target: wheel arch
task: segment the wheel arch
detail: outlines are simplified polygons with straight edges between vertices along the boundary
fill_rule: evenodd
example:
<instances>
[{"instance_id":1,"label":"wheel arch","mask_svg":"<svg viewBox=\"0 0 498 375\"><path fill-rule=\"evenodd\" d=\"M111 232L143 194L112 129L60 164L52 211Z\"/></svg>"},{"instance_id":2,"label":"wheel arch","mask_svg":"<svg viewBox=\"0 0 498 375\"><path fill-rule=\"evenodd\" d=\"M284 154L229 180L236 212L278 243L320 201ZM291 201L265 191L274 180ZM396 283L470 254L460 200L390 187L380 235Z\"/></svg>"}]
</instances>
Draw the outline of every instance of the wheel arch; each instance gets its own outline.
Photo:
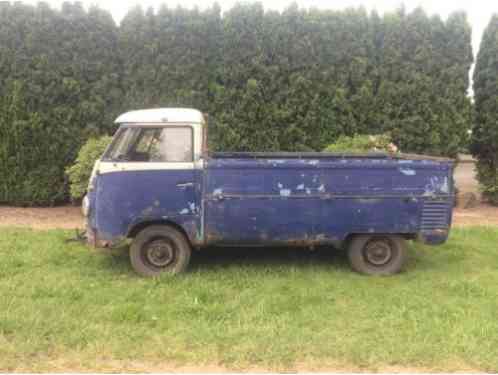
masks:
<instances>
[{"instance_id":1,"label":"wheel arch","mask_svg":"<svg viewBox=\"0 0 498 375\"><path fill-rule=\"evenodd\" d=\"M134 238L139 232L148 227L154 225L163 225L168 226L174 228L184 235L190 245L192 245L189 237L187 232L181 225L174 221L166 219L157 219L153 220L145 220L137 223L131 226L130 227L127 234L127 238Z\"/></svg>"}]
</instances>

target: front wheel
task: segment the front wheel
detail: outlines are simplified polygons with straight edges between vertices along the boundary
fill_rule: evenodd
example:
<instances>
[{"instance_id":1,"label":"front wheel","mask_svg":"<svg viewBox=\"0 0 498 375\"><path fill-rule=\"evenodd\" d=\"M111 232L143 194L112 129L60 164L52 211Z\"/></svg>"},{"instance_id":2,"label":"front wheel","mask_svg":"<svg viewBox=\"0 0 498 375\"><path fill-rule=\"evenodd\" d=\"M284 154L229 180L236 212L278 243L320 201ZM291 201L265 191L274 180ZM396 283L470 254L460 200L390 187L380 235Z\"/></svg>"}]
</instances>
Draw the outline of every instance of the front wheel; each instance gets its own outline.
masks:
<instances>
[{"instance_id":1,"label":"front wheel","mask_svg":"<svg viewBox=\"0 0 498 375\"><path fill-rule=\"evenodd\" d=\"M406 241L403 237L396 235L389 235L358 235L354 237L350 243L348 250L348 257L352 268L359 273L370 275L391 275L400 272L406 261L407 257Z\"/></svg>"},{"instance_id":2,"label":"front wheel","mask_svg":"<svg viewBox=\"0 0 498 375\"><path fill-rule=\"evenodd\" d=\"M144 229L134 238L130 248L130 258L132 266L137 273L146 277L154 277L164 273L176 274L185 271L189 263L191 254L191 248L189 242L181 232L171 227L163 225L153 225Z\"/></svg>"}]
</instances>

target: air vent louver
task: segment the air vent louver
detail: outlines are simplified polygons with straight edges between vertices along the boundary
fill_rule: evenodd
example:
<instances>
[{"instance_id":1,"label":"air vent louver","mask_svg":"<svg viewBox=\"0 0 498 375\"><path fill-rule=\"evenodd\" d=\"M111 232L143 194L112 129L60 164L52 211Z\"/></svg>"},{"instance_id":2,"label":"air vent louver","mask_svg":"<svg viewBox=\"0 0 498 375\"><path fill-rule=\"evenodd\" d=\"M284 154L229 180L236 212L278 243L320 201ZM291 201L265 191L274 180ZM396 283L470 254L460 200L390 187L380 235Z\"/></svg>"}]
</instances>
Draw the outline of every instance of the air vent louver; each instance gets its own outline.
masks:
<instances>
[{"instance_id":1,"label":"air vent louver","mask_svg":"<svg viewBox=\"0 0 498 375\"><path fill-rule=\"evenodd\" d=\"M430 231L438 229L447 229L449 221L448 216L450 208L450 202L446 201L425 201L423 206L420 227L421 231Z\"/></svg>"}]
</instances>

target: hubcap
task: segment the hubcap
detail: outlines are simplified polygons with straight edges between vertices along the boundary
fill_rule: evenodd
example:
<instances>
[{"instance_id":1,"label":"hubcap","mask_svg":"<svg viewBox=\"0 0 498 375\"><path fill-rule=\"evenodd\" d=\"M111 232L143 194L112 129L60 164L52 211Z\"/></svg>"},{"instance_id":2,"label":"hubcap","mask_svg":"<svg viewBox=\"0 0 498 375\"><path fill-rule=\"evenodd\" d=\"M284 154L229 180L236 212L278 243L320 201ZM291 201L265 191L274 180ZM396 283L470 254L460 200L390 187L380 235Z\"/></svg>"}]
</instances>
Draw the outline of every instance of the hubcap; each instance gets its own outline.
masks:
<instances>
[{"instance_id":1,"label":"hubcap","mask_svg":"<svg viewBox=\"0 0 498 375\"><path fill-rule=\"evenodd\" d=\"M155 240L150 242L145 249L145 255L148 262L154 266L159 267L164 267L168 265L173 262L174 256L174 249L168 241L162 240Z\"/></svg>"},{"instance_id":2,"label":"hubcap","mask_svg":"<svg viewBox=\"0 0 498 375\"><path fill-rule=\"evenodd\" d=\"M367 261L373 265L377 266L381 266L387 264L391 260L392 256L392 250L390 245L387 241L383 240L373 240L368 242L364 250L364 254Z\"/></svg>"}]
</instances>

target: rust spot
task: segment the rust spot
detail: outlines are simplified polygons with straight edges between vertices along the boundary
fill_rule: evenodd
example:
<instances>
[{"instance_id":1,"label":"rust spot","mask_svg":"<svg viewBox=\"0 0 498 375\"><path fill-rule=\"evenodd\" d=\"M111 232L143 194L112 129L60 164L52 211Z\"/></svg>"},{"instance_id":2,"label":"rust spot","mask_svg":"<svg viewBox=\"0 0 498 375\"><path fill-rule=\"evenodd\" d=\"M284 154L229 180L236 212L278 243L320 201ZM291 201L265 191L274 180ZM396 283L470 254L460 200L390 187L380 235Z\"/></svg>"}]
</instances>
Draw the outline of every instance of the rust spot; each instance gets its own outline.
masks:
<instances>
[{"instance_id":1,"label":"rust spot","mask_svg":"<svg viewBox=\"0 0 498 375\"><path fill-rule=\"evenodd\" d=\"M210 231L211 232L206 232L205 236L206 238L206 242L208 243L212 243L219 242L224 238L220 234L216 232Z\"/></svg>"}]
</instances>

